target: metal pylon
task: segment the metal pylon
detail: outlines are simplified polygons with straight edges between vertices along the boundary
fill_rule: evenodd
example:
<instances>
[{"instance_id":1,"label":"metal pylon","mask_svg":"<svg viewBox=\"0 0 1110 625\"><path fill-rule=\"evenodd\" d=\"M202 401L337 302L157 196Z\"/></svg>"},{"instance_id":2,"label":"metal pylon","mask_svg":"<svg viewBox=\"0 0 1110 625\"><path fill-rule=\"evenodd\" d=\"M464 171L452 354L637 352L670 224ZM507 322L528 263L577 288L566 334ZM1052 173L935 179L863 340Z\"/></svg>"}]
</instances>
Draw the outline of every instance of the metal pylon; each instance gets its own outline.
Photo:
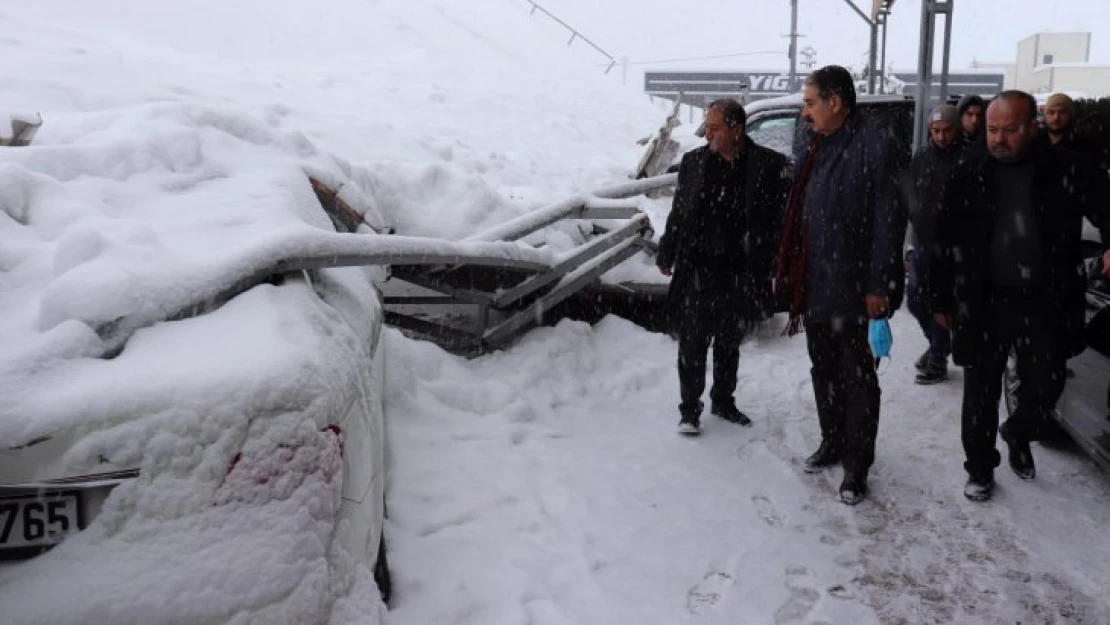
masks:
<instances>
[{"instance_id":1,"label":"metal pylon","mask_svg":"<svg viewBox=\"0 0 1110 625\"><path fill-rule=\"evenodd\" d=\"M948 94L949 58L953 9L954 0L922 0L922 16L917 76L917 92L915 98L915 119L913 148L916 153L925 140L925 118L934 103L946 101ZM937 20L941 15L945 16L940 93L938 98L934 100L932 93L933 73L933 57Z\"/></svg>"}]
</instances>

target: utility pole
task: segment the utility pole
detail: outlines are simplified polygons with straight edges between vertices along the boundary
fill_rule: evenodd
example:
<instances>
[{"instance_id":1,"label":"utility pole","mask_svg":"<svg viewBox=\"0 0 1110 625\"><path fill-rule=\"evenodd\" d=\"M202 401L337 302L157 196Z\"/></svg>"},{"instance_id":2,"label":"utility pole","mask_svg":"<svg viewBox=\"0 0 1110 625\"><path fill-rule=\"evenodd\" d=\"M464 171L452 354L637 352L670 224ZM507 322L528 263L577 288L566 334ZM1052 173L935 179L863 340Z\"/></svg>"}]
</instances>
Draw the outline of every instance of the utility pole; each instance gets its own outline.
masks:
<instances>
[{"instance_id":1,"label":"utility pole","mask_svg":"<svg viewBox=\"0 0 1110 625\"><path fill-rule=\"evenodd\" d=\"M887 26L889 15L889 11L885 10L880 13L882 30L881 55L880 59L881 73L883 80L881 84L880 92L885 94L887 79L886 74L887 70L886 59L887 35Z\"/></svg>"},{"instance_id":2,"label":"utility pole","mask_svg":"<svg viewBox=\"0 0 1110 625\"><path fill-rule=\"evenodd\" d=\"M941 14L946 18L945 33L942 53L941 98L947 96L952 13L954 0L923 0L922 5L921 30L919 47L917 81L918 81L915 105L915 117L913 150L916 151L925 142L925 118L933 99L932 95L933 75L933 59L935 43L936 21Z\"/></svg>"},{"instance_id":3,"label":"utility pole","mask_svg":"<svg viewBox=\"0 0 1110 625\"><path fill-rule=\"evenodd\" d=\"M798 11L798 0L791 0L791 23L789 55L790 65L790 80L791 92L796 91L796 86L795 82L797 69L797 60L798 52L797 45L798 33L797 29Z\"/></svg>"},{"instance_id":4,"label":"utility pole","mask_svg":"<svg viewBox=\"0 0 1110 625\"><path fill-rule=\"evenodd\" d=\"M869 59L868 86L868 94L877 94L876 87L878 83L877 69L878 35L878 20L873 18L870 22L870 36Z\"/></svg>"}]
</instances>

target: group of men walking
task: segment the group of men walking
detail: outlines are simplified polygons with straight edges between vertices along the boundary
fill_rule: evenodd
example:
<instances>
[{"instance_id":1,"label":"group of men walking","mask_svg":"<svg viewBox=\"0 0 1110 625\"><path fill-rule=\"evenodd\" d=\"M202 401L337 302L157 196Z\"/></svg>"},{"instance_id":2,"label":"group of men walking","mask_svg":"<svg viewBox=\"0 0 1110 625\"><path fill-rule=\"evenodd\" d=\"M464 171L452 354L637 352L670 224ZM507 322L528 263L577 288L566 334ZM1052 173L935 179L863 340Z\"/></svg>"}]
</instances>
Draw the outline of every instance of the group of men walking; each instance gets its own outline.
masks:
<instances>
[{"instance_id":1,"label":"group of men walking","mask_svg":"<svg viewBox=\"0 0 1110 625\"><path fill-rule=\"evenodd\" d=\"M1013 471L1026 480L1036 475L1030 448L1063 390L1066 360L1082 350L1086 282L1080 240L1084 216L1110 241L1110 178L1076 147L1073 103L1061 94L1048 100L1045 132L1038 129L1036 101L1027 93L1007 90L988 103L974 95L933 110L928 118L930 143L912 157L889 133L870 124L859 111L852 75L843 67L827 65L805 78L802 115L810 127L792 166L787 158L750 141L743 106L730 99L711 103L706 114L706 146L686 154L681 163L673 208L660 243L657 264L672 279L669 298L679 337L680 433L699 434L708 348L714 346L711 413L743 426L752 422L735 404L739 348L745 333L777 307L789 310L787 334L806 333L821 440L817 450L804 461L808 473L840 463L845 471L839 494L843 502L856 505L866 497L878 430L881 392L868 330L900 307L904 294L930 345L917 362L917 383L932 384L947 380L949 357L965 371L961 426L968 478L964 491L969 500L987 500L993 493L1002 375L1012 350L1022 382L1016 411L1001 429ZM1110 253L1104 255L1103 271L1110 275ZM906 252L907 226L913 236Z\"/></svg>"}]
</instances>

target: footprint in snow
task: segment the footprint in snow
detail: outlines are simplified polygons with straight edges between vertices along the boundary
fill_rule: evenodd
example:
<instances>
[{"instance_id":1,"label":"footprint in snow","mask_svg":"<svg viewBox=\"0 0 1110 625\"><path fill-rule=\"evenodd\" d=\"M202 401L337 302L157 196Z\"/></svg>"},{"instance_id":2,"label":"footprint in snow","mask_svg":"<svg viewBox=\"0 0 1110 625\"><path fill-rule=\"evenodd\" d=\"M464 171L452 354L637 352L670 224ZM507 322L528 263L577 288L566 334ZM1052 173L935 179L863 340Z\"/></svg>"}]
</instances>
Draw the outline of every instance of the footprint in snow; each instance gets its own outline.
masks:
<instances>
[{"instance_id":1,"label":"footprint in snow","mask_svg":"<svg viewBox=\"0 0 1110 625\"><path fill-rule=\"evenodd\" d=\"M726 573L718 572L709 572L700 583L691 588L688 592L687 607L689 612L696 615L701 614L707 609L719 603L728 587L732 585L732 577Z\"/></svg>"},{"instance_id":2,"label":"footprint in snow","mask_svg":"<svg viewBox=\"0 0 1110 625\"><path fill-rule=\"evenodd\" d=\"M805 619L815 608L820 598L820 592L808 586L804 578L808 576L808 571L803 567L787 567L785 584L789 592L789 598L776 611L774 615L775 625L790 625L806 623Z\"/></svg>"},{"instance_id":3,"label":"footprint in snow","mask_svg":"<svg viewBox=\"0 0 1110 625\"><path fill-rule=\"evenodd\" d=\"M768 525L772 527L781 527L785 524L786 518L784 514L779 511L774 503L767 497L763 495L753 495L752 502L760 519Z\"/></svg>"}]
</instances>

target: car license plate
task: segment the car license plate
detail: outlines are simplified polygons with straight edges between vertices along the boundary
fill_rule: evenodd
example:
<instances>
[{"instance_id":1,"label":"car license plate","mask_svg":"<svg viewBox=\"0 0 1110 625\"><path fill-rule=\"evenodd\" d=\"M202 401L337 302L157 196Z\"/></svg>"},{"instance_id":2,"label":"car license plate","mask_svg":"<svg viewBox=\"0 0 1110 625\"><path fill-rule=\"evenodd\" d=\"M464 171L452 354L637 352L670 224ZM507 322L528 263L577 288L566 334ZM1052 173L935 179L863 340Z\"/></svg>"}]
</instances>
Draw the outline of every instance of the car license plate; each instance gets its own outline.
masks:
<instances>
[{"instance_id":1,"label":"car license plate","mask_svg":"<svg viewBox=\"0 0 1110 625\"><path fill-rule=\"evenodd\" d=\"M72 491L58 492L45 491L40 493L22 496L0 498L0 549L10 549L34 547L46 547L60 542L67 534L79 531L82 525L80 515L80 493Z\"/></svg>"}]
</instances>

